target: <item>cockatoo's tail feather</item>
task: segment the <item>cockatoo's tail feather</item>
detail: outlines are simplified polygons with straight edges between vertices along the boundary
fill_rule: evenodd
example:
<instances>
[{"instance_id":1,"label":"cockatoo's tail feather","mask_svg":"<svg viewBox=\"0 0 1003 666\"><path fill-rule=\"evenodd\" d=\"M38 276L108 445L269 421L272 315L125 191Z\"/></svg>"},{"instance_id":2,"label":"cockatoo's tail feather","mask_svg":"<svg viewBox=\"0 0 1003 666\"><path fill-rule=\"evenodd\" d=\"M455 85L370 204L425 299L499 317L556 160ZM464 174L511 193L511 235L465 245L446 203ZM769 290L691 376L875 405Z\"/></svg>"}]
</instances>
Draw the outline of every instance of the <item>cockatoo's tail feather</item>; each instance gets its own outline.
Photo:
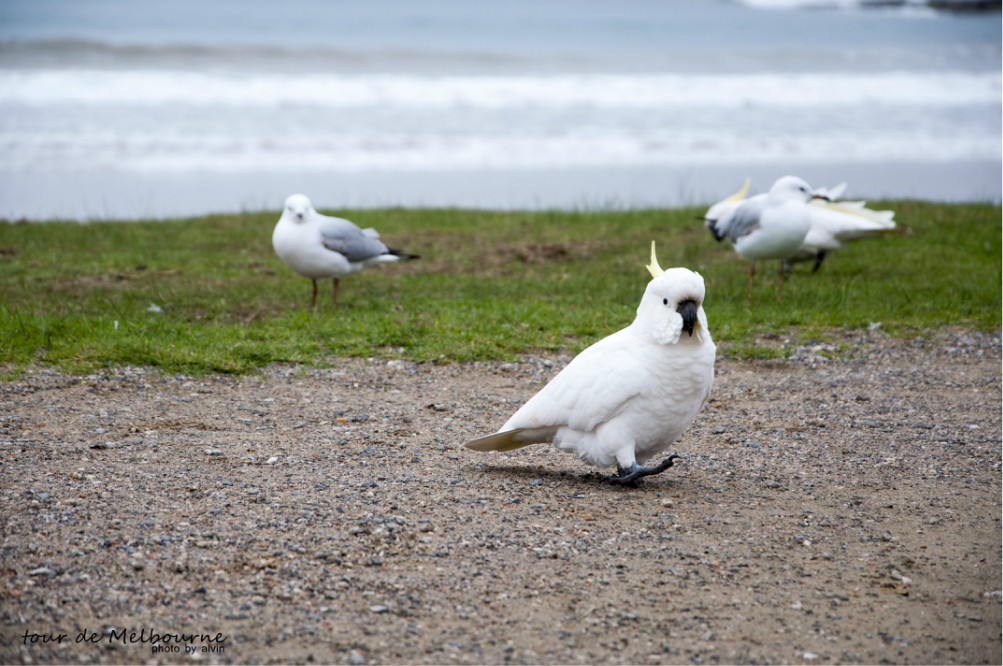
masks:
<instances>
[{"instance_id":1,"label":"cockatoo's tail feather","mask_svg":"<svg viewBox=\"0 0 1003 666\"><path fill-rule=\"evenodd\" d=\"M535 428L518 428L493 434L465 443L464 447L478 451L510 451L534 444L552 441L558 428L554 426Z\"/></svg>"},{"instance_id":2,"label":"cockatoo's tail feather","mask_svg":"<svg viewBox=\"0 0 1003 666\"><path fill-rule=\"evenodd\" d=\"M467 448L477 451L509 451L524 447L530 444L516 441L516 436L522 432L522 428L505 432L497 433L467 442L463 445Z\"/></svg>"}]
</instances>

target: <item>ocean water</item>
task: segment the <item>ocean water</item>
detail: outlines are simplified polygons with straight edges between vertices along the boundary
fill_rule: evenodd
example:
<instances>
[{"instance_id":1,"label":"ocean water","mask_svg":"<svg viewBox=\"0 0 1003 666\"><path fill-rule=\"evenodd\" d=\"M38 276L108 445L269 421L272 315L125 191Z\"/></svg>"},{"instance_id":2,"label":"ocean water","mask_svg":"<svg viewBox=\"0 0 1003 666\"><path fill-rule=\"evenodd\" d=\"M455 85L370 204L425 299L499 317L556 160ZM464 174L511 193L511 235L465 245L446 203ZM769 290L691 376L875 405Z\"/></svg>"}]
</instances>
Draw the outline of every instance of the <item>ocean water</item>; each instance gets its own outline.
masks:
<instances>
[{"instance_id":1,"label":"ocean water","mask_svg":"<svg viewBox=\"0 0 1003 666\"><path fill-rule=\"evenodd\" d=\"M280 205L286 194L303 190L318 206L433 205L516 207L641 206L710 202L735 190L749 173L760 191L785 172L850 182L849 195L999 200L1003 138L1000 14L944 14L916 2L876 9L849 2L724 1L628 2L562 1L488 3L379 1L371 2L132 2L117 0L11 0L0 5L0 216L10 219L166 217Z\"/></svg>"}]
</instances>

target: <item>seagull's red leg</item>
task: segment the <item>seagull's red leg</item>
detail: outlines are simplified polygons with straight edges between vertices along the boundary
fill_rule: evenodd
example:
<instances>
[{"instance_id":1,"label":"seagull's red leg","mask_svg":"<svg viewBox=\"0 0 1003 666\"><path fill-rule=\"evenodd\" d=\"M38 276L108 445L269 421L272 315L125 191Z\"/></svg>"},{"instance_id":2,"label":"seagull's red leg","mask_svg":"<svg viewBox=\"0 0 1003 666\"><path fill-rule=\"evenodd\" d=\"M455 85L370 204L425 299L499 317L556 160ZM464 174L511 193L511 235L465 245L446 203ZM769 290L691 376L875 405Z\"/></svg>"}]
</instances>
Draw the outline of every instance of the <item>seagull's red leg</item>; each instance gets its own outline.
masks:
<instances>
[{"instance_id":1,"label":"seagull's red leg","mask_svg":"<svg viewBox=\"0 0 1003 666\"><path fill-rule=\"evenodd\" d=\"M778 302L782 301L783 289L785 280L784 267L783 262L781 259L780 280L777 298Z\"/></svg>"},{"instance_id":2,"label":"seagull's red leg","mask_svg":"<svg viewBox=\"0 0 1003 666\"><path fill-rule=\"evenodd\" d=\"M316 279L312 279L312 295L311 308L315 308L317 299L318 288Z\"/></svg>"},{"instance_id":3,"label":"seagull's red leg","mask_svg":"<svg viewBox=\"0 0 1003 666\"><path fill-rule=\"evenodd\" d=\"M333 281L332 304L337 305L338 294L339 286L339 277L334 277Z\"/></svg>"},{"instance_id":4,"label":"seagull's red leg","mask_svg":"<svg viewBox=\"0 0 1003 666\"><path fill-rule=\"evenodd\" d=\"M752 262L750 268L748 284L748 296L751 303L753 296L753 280L755 273L755 262Z\"/></svg>"}]
</instances>

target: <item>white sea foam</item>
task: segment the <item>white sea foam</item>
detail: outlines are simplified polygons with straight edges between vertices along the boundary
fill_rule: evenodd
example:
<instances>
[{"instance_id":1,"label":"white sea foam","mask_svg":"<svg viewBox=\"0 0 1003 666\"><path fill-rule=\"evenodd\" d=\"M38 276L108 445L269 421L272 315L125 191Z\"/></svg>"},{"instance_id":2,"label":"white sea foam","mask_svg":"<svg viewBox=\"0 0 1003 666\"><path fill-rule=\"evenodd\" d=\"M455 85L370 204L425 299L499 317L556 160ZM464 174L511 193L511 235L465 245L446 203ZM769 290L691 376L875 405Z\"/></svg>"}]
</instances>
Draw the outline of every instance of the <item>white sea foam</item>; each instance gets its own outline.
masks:
<instances>
[{"instance_id":1,"label":"white sea foam","mask_svg":"<svg viewBox=\"0 0 1003 666\"><path fill-rule=\"evenodd\" d=\"M626 74L487 76L342 75L251 75L153 71L7 71L0 71L0 104L52 105L63 104L165 106L169 105L253 107L275 108L289 105L337 108L390 107L429 109L470 108L488 109L577 107L657 109L683 106L742 107L751 105L802 108L870 104L946 106L999 103L1003 86L1000 72L897 72L862 74L752 74L744 75Z\"/></svg>"},{"instance_id":2,"label":"white sea foam","mask_svg":"<svg viewBox=\"0 0 1003 666\"><path fill-rule=\"evenodd\" d=\"M23 136L0 133L5 155L0 166L14 171L92 169L99 168L146 172L256 172L316 172L412 171L654 166L678 166L688 164L824 163L835 159L864 163L919 160L999 159L1001 148L1000 140L988 141L979 133L943 136L908 133L886 133L860 141L858 135L846 131L815 135L744 135L732 132L653 132L599 131L591 130L552 135L488 135L456 137L429 133L387 134L379 137L332 133L320 135L190 137L115 133L80 140L71 135Z\"/></svg>"},{"instance_id":3,"label":"white sea foam","mask_svg":"<svg viewBox=\"0 0 1003 666\"><path fill-rule=\"evenodd\" d=\"M152 71L0 71L0 171L84 171L95 168L142 172L343 172L662 166L701 164L933 161L1000 159L1001 73L939 73L688 75L674 74L471 76L359 75L253 75Z\"/></svg>"}]
</instances>

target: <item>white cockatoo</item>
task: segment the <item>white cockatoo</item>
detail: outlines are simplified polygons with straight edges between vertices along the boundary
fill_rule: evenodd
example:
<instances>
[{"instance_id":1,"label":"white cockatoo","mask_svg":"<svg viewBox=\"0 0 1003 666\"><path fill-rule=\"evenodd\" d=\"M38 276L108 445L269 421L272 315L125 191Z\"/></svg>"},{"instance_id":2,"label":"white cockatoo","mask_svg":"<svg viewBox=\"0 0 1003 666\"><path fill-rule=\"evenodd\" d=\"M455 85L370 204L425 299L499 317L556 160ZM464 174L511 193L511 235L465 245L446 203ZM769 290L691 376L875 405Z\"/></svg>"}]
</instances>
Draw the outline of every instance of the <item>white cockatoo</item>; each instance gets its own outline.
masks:
<instances>
[{"instance_id":1,"label":"white cockatoo","mask_svg":"<svg viewBox=\"0 0 1003 666\"><path fill-rule=\"evenodd\" d=\"M315 211L309 199L303 194L293 194L286 199L284 210L273 232L272 241L276 253L293 271L312 280L313 285L312 306L316 305L318 279L333 278L332 302L337 305L339 277L357 272L368 266L419 257L386 247L379 239L379 234L374 228L362 229L347 220L323 215Z\"/></svg>"},{"instance_id":2,"label":"white cockatoo","mask_svg":"<svg viewBox=\"0 0 1003 666\"><path fill-rule=\"evenodd\" d=\"M617 474L602 480L636 487L640 478L667 470L678 456L672 455L655 467L639 466L668 449L680 436L707 399L712 388L716 348L712 340L703 308L705 288L701 275L681 267L663 271L658 265L653 241L649 269L653 277L646 287L633 324L587 348L508 420L498 433L465 443L465 447L478 451L507 451L538 443L551 443L562 451L571 452L587 463L601 467L617 465Z\"/></svg>"}]
</instances>

